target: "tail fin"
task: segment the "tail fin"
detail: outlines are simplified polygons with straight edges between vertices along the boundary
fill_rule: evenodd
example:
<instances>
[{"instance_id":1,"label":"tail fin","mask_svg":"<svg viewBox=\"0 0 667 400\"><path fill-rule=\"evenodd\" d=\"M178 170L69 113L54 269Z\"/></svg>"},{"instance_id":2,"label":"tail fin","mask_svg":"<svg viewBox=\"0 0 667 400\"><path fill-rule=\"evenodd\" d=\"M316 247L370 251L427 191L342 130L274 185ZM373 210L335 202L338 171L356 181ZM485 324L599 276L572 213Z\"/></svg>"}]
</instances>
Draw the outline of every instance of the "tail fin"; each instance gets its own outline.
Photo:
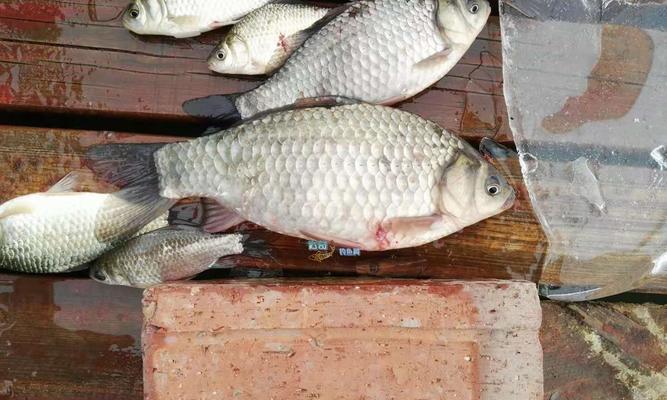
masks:
<instances>
[{"instance_id":1,"label":"tail fin","mask_svg":"<svg viewBox=\"0 0 667 400\"><path fill-rule=\"evenodd\" d=\"M87 154L87 165L97 176L123 189L110 195L101 210L96 225L96 237L103 242L113 242L125 240L167 211L177 201L160 196L159 179L154 161L153 153L165 144L112 144L92 147Z\"/></svg>"},{"instance_id":2,"label":"tail fin","mask_svg":"<svg viewBox=\"0 0 667 400\"><path fill-rule=\"evenodd\" d=\"M244 255L249 256L247 257L276 261L272 254L271 248L268 243L260 238L254 238L249 234L244 234L243 239Z\"/></svg>"},{"instance_id":3,"label":"tail fin","mask_svg":"<svg viewBox=\"0 0 667 400\"><path fill-rule=\"evenodd\" d=\"M216 132L242 120L242 118L236 106L235 101L237 94L230 95L213 95L206 97L192 99L183 103L182 107L185 113L197 118L206 120L211 125L205 133Z\"/></svg>"}]
</instances>

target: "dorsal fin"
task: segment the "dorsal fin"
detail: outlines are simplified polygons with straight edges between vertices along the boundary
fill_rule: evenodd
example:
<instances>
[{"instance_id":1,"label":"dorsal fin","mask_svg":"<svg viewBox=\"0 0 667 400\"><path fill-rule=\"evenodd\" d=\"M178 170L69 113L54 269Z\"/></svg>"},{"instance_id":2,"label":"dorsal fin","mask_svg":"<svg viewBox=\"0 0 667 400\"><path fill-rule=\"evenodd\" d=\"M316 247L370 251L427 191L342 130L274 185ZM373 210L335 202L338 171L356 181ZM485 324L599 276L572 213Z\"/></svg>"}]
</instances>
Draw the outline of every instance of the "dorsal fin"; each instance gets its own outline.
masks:
<instances>
[{"instance_id":1,"label":"dorsal fin","mask_svg":"<svg viewBox=\"0 0 667 400\"><path fill-rule=\"evenodd\" d=\"M255 121L259 120L270 114L274 114L280 112L319 107L328 108L338 106L364 103L358 100L340 96L322 96L314 98L305 98L299 99L293 104L260 112L247 119L238 121L235 123L225 128L215 125L209 126L205 131L201 133L201 136L206 136L220 133L227 130Z\"/></svg>"},{"instance_id":2,"label":"dorsal fin","mask_svg":"<svg viewBox=\"0 0 667 400\"><path fill-rule=\"evenodd\" d=\"M236 127L247 123L262 119L268 115L280 112L291 111L309 108L328 108L345 105L349 105L363 103L362 101L340 96L321 96L313 98L303 98L297 99L295 103L281 107L276 108L260 112L255 114L251 117L233 124L230 128Z\"/></svg>"}]
</instances>

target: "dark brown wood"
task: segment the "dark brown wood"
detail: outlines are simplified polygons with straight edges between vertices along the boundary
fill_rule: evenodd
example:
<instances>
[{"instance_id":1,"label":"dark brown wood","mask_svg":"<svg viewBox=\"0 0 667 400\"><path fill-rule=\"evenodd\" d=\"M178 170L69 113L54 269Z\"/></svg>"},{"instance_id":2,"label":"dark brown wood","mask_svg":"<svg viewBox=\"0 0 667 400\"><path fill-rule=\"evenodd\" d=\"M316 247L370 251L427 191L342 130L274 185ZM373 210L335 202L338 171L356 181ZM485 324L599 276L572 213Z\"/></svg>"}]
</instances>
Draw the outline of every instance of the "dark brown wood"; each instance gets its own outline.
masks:
<instances>
[{"instance_id":1,"label":"dark brown wood","mask_svg":"<svg viewBox=\"0 0 667 400\"><path fill-rule=\"evenodd\" d=\"M585 303L568 305L549 302L542 302L543 318L541 338L544 354L545 400L642 399L667 399L667 376L663 373L667 363L667 338L664 331L667 326L667 306L651 304Z\"/></svg>"},{"instance_id":2,"label":"dark brown wood","mask_svg":"<svg viewBox=\"0 0 667 400\"><path fill-rule=\"evenodd\" d=\"M231 266L277 269L400 277L422 277L468 279L491 278L513 278L553 284L560 284L556 270L544 274L541 267L549 244L533 214L516 159L509 159L503 164L509 172L511 181L518 193L518 200L513 209L430 244L416 248L385 252L365 253L358 257L343 257L336 253L320 262L312 260L305 241L269 232L246 222L236 228L251 233L251 238L260 242L261 258L233 257L226 259ZM28 193L44 191L72 170L85 170L83 155L88 147L98 144L124 142L159 142L180 140L174 137L123 134L110 132L76 131L0 126L0 177L0 202ZM610 277L620 282L624 281L623 261L620 257L615 263L618 268L600 269L595 275L586 270L579 276L569 276L576 284L586 285L609 281ZM638 290L662 293L667 292L667 279L656 278L642 282ZM87 185L88 190L109 190L91 178Z\"/></svg>"},{"instance_id":3,"label":"dark brown wood","mask_svg":"<svg viewBox=\"0 0 667 400\"><path fill-rule=\"evenodd\" d=\"M102 285L88 279L66 279L50 276L12 276L0 274L0 399L61 400L138 400L142 398L142 380L140 336L142 321L140 290ZM545 400L625 400L635 398L664 399L665 377L661 372L667 361L665 330L667 323L667 307L656 305L589 303L567 305L543 301L543 321L540 338L544 352ZM663 397L648 395L658 393L662 383Z\"/></svg>"},{"instance_id":4,"label":"dark brown wood","mask_svg":"<svg viewBox=\"0 0 667 400\"><path fill-rule=\"evenodd\" d=\"M118 16L127 4L127 0L92 1L19 0L0 2L0 107L10 110L25 110L43 112L87 113L148 119L186 119L180 105L186 100L211 94L232 93L248 90L260 82L256 79L216 75L208 70L205 60L226 30L210 32L199 37L179 40L166 37L149 37L135 35L124 29ZM477 41L450 74L430 89L402 105L403 109L414 111L453 131L470 136L495 136L506 140L510 136L502 93L501 54L498 17L492 17Z\"/></svg>"},{"instance_id":5,"label":"dark brown wood","mask_svg":"<svg viewBox=\"0 0 667 400\"><path fill-rule=\"evenodd\" d=\"M130 288L95 285L91 280L47 277L21 277L0 275L0 399L22 399L41 400L106 399L121 400L138 399L142 397L141 353L140 346L141 324L141 292Z\"/></svg>"}]
</instances>

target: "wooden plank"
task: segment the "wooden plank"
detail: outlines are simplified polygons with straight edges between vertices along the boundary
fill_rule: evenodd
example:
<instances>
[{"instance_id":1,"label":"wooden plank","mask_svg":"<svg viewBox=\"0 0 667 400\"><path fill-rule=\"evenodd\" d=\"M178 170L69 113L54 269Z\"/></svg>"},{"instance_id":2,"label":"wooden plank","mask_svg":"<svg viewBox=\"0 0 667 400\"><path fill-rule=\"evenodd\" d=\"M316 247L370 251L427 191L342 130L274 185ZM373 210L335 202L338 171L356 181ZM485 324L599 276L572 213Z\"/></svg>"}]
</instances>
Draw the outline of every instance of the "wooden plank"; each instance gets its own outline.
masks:
<instances>
[{"instance_id":1,"label":"wooden plank","mask_svg":"<svg viewBox=\"0 0 667 400\"><path fill-rule=\"evenodd\" d=\"M66 279L50 276L13 276L0 274L0 399L63 400L138 400L142 398L141 350L139 337L142 323L141 291L120 287L105 286L88 279ZM545 400L586 400L591 399L624 400L635 398L661 399L658 397L633 397L631 393L646 393L645 379L656 379L652 389L657 390L665 375L659 373L665 364L667 341L665 330L667 323L667 306L652 304L611 304L602 302L567 305L542 301L543 320L540 337L544 353L544 374Z\"/></svg>"},{"instance_id":2,"label":"wooden plank","mask_svg":"<svg viewBox=\"0 0 667 400\"><path fill-rule=\"evenodd\" d=\"M0 275L0 399L30 399L34 400L73 399L95 399L124 400L141 398L142 388L140 339L141 329L141 292L127 288L93 285L89 280L37 277L21 277Z\"/></svg>"},{"instance_id":3,"label":"wooden plank","mask_svg":"<svg viewBox=\"0 0 667 400\"><path fill-rule=\"evenodd\" d=\"M664 371L667 364L667 306L654 304L586 303L568 305L551 302L543 302L543 320L541 338L544 353L545 399L572 400L615 399L667 399L667 376Z\"/></svg>"},{"instance_id":4,"label":"wooden plank","mask_svg":"<svg viewBox=\"0 0 667 400\"><path fill-rule=\"evenodd\" d=\"M173 118L187 120L181 109L182 101L212 94L241 92L255 87L260 81L255 78L225 77L209 72L205 60L225 30L210 32L199 37L179 40L165 37L145 37L134 35L123 28L120 19L113 19L127 6L127 0L100 2L45 0L0 1L0 104L4 109L45 112L89 113L139 118ZM478 136L497 136L507 140L510 136L502 93L501 55L499 22L497 17L492 17L476 42L452 72L430 89L402 105L403 109L414 111L456 132Z\"/></svg>"},{"instance_id":5,"label":"wooden plank","mask_svg":"<svg viewBox=\"0 0 667 400\"><path fill-rule=\"evenodd\" d=\"M502 214L467 228L462 231L421 247L385 252L367 252L358 257L345 257L335 254L319 262L312 260L305 241L269 232L250 224L242 224L238 229L252 232L252 238L261 241L266 250L263 259L243 256L229 258L228 262L234 266L270 269L281 269L397 277L469 279L492 278L500 279L517 278L551 284L561 284L556 270L548 274L543 273L541 266L548 247L546 238L533 214L528 195L523 185L518 160L507 160L511 181L518 193L518 201L514 208ZM83 169L83 155L89 146L106 143L172 141L177 139L173 137L138 135L108 132L76 131L0 126L0 175L4 177L0 182L0 202L28 193L43 191L71 171ZM626 277L622 258L617 263L595 274L585 271L579 276L569 276L575 284L586 285L613 280L623 282ZM661 293L667 292L667 278L655 278L643 281L640 290ZM99 185L91 179L89 186L90 190L99 190Z\"/></svg>"},{"instance_id":6,"label":"wooden plank","mask_svg":"<svg viewBox=\"0 0 667 400\"><path fill-rule=\"evenodd\" d=\"M260 239L265 245L267 255L263 258L235 257L233 263L238 266L266 268L278 268L394 276L458 278L519 278L536 281L540 274L539 262L545 247L544 237L524 194L520 194L520 203L515 209L466 229L462 232L419 248L380 253L367 253L358 258L342 257L336 254L322 262L312 261L305 241L258 229L247 224L241 225L246 229L252 229L253 239ZM72 170L83 169L83 155L89 146L102 143L125 142L160 141L163 137L84 131L66 131L17 127L0 127L0 174L5 177L0 183L0 203L16 196L44 190ZM89 188L97 191L91 180Z\"/></svg>"}]
</instances>

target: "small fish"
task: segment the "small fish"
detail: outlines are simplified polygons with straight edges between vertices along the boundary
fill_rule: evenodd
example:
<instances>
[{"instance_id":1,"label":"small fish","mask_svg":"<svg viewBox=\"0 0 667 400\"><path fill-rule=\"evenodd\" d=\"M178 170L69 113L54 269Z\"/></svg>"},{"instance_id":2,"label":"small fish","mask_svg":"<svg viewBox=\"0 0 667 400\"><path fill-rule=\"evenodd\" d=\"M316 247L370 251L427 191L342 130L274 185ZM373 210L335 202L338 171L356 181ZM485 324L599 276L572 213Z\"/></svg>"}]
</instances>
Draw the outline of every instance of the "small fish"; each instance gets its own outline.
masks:
<instances>
[{"instance_id":1,"label":"small fish","mask_svg":"<svg viewBox=\"0 0 667 400\"><path fill-rule=\"evenodd\" d=\"M95 261L90 270L90 276L95 280L106 284L121 285L144 288L166 282L187 279L209 269L219 258L230 255L243 253L242 236L238 234L222 235L213 235L199 229L176 226L170 226L134 238L103 255Z\"/></svg>"},{"instance_id":2,"label":"small fish","mask_svg":"<svg viewBox=\"0 0 667 400\"><path fill-rule=\"evenodd\" d=\"M185 112L193 116L225 122L249 118L261 112L301 104L302 100L324 97L341 97L376 104L390 105L412 97L441 79L461 58L484 27L491 10L487 0L360 0L337 8L304 32L310 36L287 60L283 66L263 84L245 93L228 96L218 95L187 101L183 106Z\"/></svg>"},{"instance_id":3,"label":"small fish","mask_svg":"<svg viewBox=\"0 0 667 400\"><path fill-rule=\"evenodd\" d=\"M304 4L292 3L270 3L252 12L245 17L231 29L225 38L214 50L211 54L208 61L209 69L219 73L228 74L242 74L247 75L270 74L282 65L285 61L309 36L303 31L325 16L329 9Z\"/></svg>"},{"instance_id":4,"label":"small fish","mask_svg":"<svg viewBox=\"0 0 667 400\"><path fill-rule=\"evenodd\" d=\"M364 104L351 105L290 110L272 113L215 134L184 142L166 145L149 157L143 158L133 156L137 151L144 154L143 145L109 145L92 148L88 155L93 172L106 175L149 173L139 179L147 182L144 189L150 193L158 190L163 197L175 200L192 197L214 198L221 211L214 213L207 210L204 229L219 233L245 219L276 232L309 240L325 240L342 247L373 251L418 246L438 239L505 210L514 203L514 191L502 175L468 144L437 125L418 116L394 108Z\"/></svg>"},{"instance_id":5,"label":"small fish","mask_svg":"<svg viewBox=\"0 0 667 400\"><path fill-rule=\"evenodd\" d=\"M47 192L30 194L13 199L0 205L0 268L27 273L58 273L71 271L92 260L131 237L143 227L167 211L174 201L157 197L144 191L137 193L131 187L113 194L78 192L70 191L77 179L76 174L69 174Z\"/></svg>"},{"instance_id":6,"label":"small fish","mask_svg":"<svg viewBox=\"0 0 667 400\"><path fill-rule=\"evenodd\" d=\"M124 12L122 20L125 27L134 33L148 35L164 35L179 38L193 37L205 32L224 26L234 24L245 15L269 2L271 0L244 0L240 1L228 0L134 0Z\"/></svg>"}]
</instances>

